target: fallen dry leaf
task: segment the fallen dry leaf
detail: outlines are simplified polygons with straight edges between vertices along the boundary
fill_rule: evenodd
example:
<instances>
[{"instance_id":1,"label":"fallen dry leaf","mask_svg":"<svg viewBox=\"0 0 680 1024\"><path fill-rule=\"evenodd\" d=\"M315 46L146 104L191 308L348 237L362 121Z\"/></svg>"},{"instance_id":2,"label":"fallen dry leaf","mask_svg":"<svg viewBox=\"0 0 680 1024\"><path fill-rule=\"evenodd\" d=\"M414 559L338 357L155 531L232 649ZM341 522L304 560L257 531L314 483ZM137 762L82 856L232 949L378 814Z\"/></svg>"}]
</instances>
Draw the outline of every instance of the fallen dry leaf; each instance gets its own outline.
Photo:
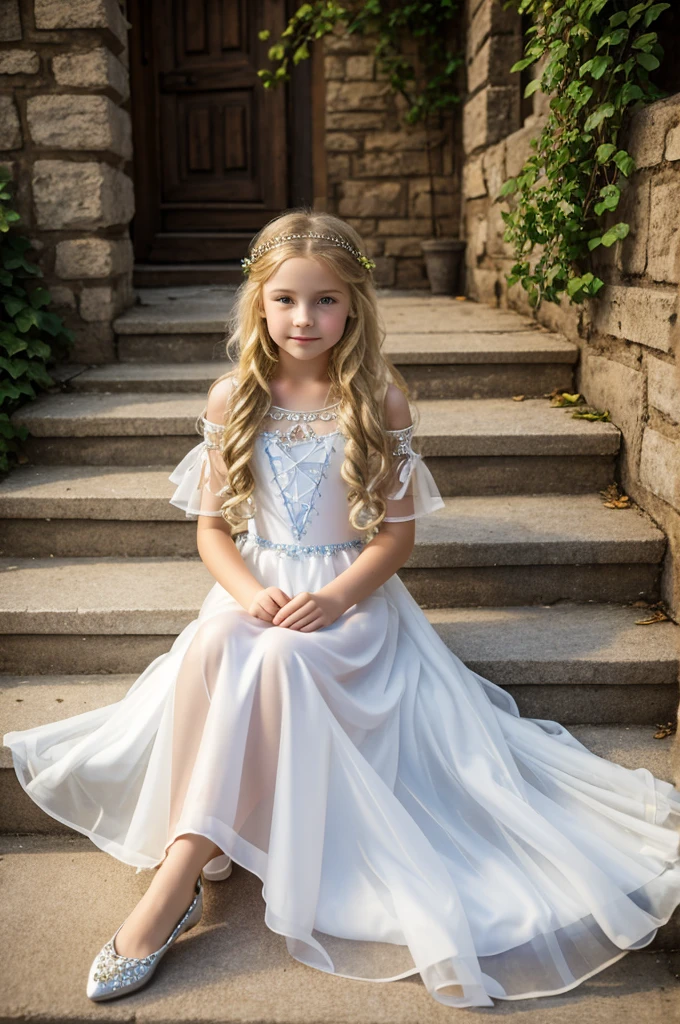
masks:
<instances>
[{"instance_id":1,"label":"fallen dry leaf","mask_svg":"<svg viewBox=\"0 0 680 1024\"><path fill-rule=\"evenodd\" d=\"M520 394L522 395L518 395L512 396L512 400L515 401L523 401L525 398L525 394Z\"/></svg>"},{"instance_id":2,"label":"fallen dry leaf","mask_svg":"<svg viewBox=\"0 0 680 1024\"><path fill-rule=\"evenodd\" d=\"M643 625L652 624L668 620L668 616L660 609L657 609L650 618L635 621L635 624Z\"/></svg>"},{"instance_id":3,"label":"fallen dry leaf","mask_svg":"<svg viewBox=\"0 0 680 1024\"><path fill-rule=\"evenodd\" d=\"M673 734L677 731L677 721L670 721L667 723L656 723L657 730L653 738L661 739Z\"/></svg>"},{"instance_id":4,"label":"fallen dry leaf","mask_svg":"<svg viewBox=\"0 0 680 1024\"><path fill-rule=\"evenodd\" d=\"M627 508L631 508L630 499L626 494L621 494L616 483L612 483L606 489L599 492L605 500L603 504L604 507L616 509Z\"/></svg>"}]
</instances>

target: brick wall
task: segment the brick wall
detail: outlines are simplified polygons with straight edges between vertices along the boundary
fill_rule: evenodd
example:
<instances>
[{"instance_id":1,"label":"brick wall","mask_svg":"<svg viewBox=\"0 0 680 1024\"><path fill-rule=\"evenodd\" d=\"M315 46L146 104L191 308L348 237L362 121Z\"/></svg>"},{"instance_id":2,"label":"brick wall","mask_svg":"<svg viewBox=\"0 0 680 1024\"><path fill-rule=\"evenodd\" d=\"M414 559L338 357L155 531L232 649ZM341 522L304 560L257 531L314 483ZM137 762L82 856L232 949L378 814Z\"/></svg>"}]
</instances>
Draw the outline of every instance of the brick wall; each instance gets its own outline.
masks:
<instances>
[{"instance_id":1,"label":"brick wall","mask_svg":"<svg viewBox=\"0 0 680 1024\"><path fill-rule=\"evenodd\" d=\"M31 238L34 248L31 259L40 265L53 298L52 306L77 335L72 360L100 362L115 358L112 319L133 302L132 277L133 256L128 227L134 211L131 165L132 153L127 54L127 22L116 0L0 0L0 161L9 167L16 184L17 207L22 219L16 228Z\"/></svg>"},{"instance_id":2,"label":"brick wall","mask_svg":"<svg viewBox=\"0 0 680 1024\"><path fill-rule=\"evenodd\" d=\"M377 71L369 40L356 35L344 35L339 31L324 39L325 121L325 147L328 190L326 208L349 221L365 237L367 251L376 262L375 281L383 287L429 288L419 241L432 236L430 187L425 130L422 125L408 126L403 121L407 101L392 91L384 75ZM440 235L460 236L460 161L453 158L460 150L456 137L460 118L448 114L441 130L430 131L431 152L436 198L435 211Z\"/></svg>"},{"instance_id":3,"label":"brick wall","mask_svg":"<svg viewBox=\"0 0 680 1024\"><path fill-rule=\"evenodd\" d=\"M606 283L596 299L583 306L544 303L534 314L519 283L508 289L504 279L515 261L510 246L503 241L505 203L493 203L505 179L516 175L531 152L529 143L544 125L547 98L534 93L534 111L519 125L515 107L493 54L503 51L506 69L520 56L509 41L520 32L517 13L501 10L496 0L468 0L468 99L463 116L466 150L462 189L463 236L467 239L467 295L478 300L523 311L575 342L581 350L577 386L592 405L608 409L624 435L619 470L623 489L656 520L669 540L662 585L663 595L676 615L680 615L680 326L677 322L680 270L680 93L639 111L622 142L636 159L637 169L627 184L618 209L609 221L627 220L631 225L630 235L609 249L596 250L595 270ZM519 101L519 75L510 75ZM664 44L672 58L673 44L667 39Z\"/></svg>"}]
</instances>

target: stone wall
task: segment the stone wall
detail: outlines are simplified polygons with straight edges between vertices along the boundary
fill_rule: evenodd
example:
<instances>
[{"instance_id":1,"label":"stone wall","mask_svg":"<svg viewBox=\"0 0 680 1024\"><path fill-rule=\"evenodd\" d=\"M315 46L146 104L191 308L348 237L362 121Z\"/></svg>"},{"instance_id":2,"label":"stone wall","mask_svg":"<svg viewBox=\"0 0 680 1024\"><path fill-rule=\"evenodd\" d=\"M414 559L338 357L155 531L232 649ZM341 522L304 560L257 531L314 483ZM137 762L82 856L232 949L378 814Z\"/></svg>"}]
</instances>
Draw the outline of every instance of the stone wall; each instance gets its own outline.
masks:
<instances>
[{"instance_id":1,"label":"stone wall","mask_svg":"<svg viewBox=\"0 0 680 1024\"><path fill-rule=\"evenodd\" d=\"M663 595L674 615L680 617L680 326L677 322L680 258L680 93L638 111L623 142L637 161L637 169L624 188L619 208L609 221L625 220L631 224L630 236L609 249L596 250L595 270L606 283L596 299L583 306L543 303L538 312L531 311L520 283L508 289L505 279L514 261L511 247L503 241L505 202L494 202L505 179L516 175L531 152L529 143L543 128L547 99L540 93L534 94L534 111L518 126L512 101L495 60L481 60L481 54L495 52L518 32L518 15L500 9L496 0L469 0L468 101L465 108L466 159L463 177L462 232L467 241L467 294L474 299L527 313L546 326L560 331L581 349L576 386L595 407L608 410L624 436L618 474L624 490L654 518L669 538L662 585ZM504 60L507 68L518 58L513 50ZM510 76L519 99L519 75ZM673 46L666 40L667 54Z\"/></svg>"},{"instance_id":2,"label":"stone wall","mask_svg":"<svg viewBox=\"0 0 680 1024\"><path fill-rule=\"evenodd\" d=\"M53 299L51 306L76 333L73 361L100 362L115 358L112 319L133 302L132 277L133 256L128 227L134 211L127 49L128 24L117 0L0 0L0 160L11 169L20 221L17 229L32 239L34 251L28 255L40 266Z\"/></svg>"},{"instance_id":3,"label":"stone wall","mask_svg":"<svg viewBox=\"0 0 680 1024\"><path fill-rule=\"evenodd\" d=\"M368 39L338 31L324 39L325 119L325 147L328 190L327 209L349 221L365 238L367 253L376 260L375 280L380 287L429 288L419 241L432 236L431 199L426 133L422 125L407 126L402 118L408 103L392 91L385 75L378 72ZM460 236L460 161L453 158L461 150L457 136L460 117L448 114L440 130L429 130L436 216L440 235Z\"/></svg>"}]
</instances>

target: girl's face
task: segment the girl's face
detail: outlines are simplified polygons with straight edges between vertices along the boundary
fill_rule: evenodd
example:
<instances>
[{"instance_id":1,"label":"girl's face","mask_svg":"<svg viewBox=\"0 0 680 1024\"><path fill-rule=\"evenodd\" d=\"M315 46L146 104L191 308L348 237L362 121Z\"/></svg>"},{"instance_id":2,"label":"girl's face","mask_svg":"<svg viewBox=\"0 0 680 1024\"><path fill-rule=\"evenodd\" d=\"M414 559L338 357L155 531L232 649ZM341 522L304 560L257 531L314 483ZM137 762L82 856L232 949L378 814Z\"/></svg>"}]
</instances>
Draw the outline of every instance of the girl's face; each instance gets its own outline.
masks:
<instances>
[{"instance_id":1,"label":"girl's face","mask_svg":"<svg viewBox=\"0 0 680 1024\"><path fill-rule=\"evenodd\" d=\"M296 359L309 361L315 359L332 348L343 335L350 307L350 288L325 264L306 257L291 257L283 262L263 286L262 299L269 334L279 348Z\"/></svg>"}]
</instances>

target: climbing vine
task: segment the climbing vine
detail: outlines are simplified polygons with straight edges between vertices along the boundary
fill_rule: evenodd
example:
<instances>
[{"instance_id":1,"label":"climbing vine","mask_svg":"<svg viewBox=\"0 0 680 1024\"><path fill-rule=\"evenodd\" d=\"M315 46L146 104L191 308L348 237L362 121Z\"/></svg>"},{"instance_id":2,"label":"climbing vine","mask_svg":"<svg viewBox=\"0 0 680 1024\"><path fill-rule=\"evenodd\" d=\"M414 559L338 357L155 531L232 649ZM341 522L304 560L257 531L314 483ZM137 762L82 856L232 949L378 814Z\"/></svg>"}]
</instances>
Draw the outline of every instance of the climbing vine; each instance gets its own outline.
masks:
<instances>
[{"instance_id":1,"label":"climbing vine","mask_svg":"<svg viewBox=\"0 0 680 1024\"><path fill-rule=\"evenodd\" d=\"M510 69L517 73L540 61L539 74L525 87L525 97L539 90L551 97L548 116L540 138L530 140L533 152L518 175L504 182L496 202L513 195L512 209L501 213L506 225L504 240L513 244L516 261L506 279L509 286L521 282L532 306L538 307L542 300L558 303L565 293L574 304L595 296L605 283L592 272L591 253L600 246L608 247L629 234L629 225L621 220L605 228L605 219L618 208L623 182L635 169L634 159L618 142L622 127L635 110L666 95L650 81L650 73L659 67L664 52L652 25L671 4L649 0L506 0L504 7L512 6L532 18L523 58ZM537 260L531 260L536 246L542 247Z\"/></svg>"},{"instance_id":2,"label":"climbing vine","mask_svg":"<svg viewBox=\"0 0 680 1024\"><path fill-rule=\"evenodd\" d=\"M10 458L16 459L20 440L27 438L27 428L12 423L10 416L19 406L36 397L36 389L52 387L56 384L46 367L58 357L64 357L74 340L73 332L65 327L60 317L44 308L51 302L50 292L39 285L29 288L30 283L43 276L42 270L28 260L26 253L31 247L30 239L10 229L21 219L19 214L13 207L12 182L8 167L0 166L0 473L9 470Z\"/></svg>"}]
</instances>

